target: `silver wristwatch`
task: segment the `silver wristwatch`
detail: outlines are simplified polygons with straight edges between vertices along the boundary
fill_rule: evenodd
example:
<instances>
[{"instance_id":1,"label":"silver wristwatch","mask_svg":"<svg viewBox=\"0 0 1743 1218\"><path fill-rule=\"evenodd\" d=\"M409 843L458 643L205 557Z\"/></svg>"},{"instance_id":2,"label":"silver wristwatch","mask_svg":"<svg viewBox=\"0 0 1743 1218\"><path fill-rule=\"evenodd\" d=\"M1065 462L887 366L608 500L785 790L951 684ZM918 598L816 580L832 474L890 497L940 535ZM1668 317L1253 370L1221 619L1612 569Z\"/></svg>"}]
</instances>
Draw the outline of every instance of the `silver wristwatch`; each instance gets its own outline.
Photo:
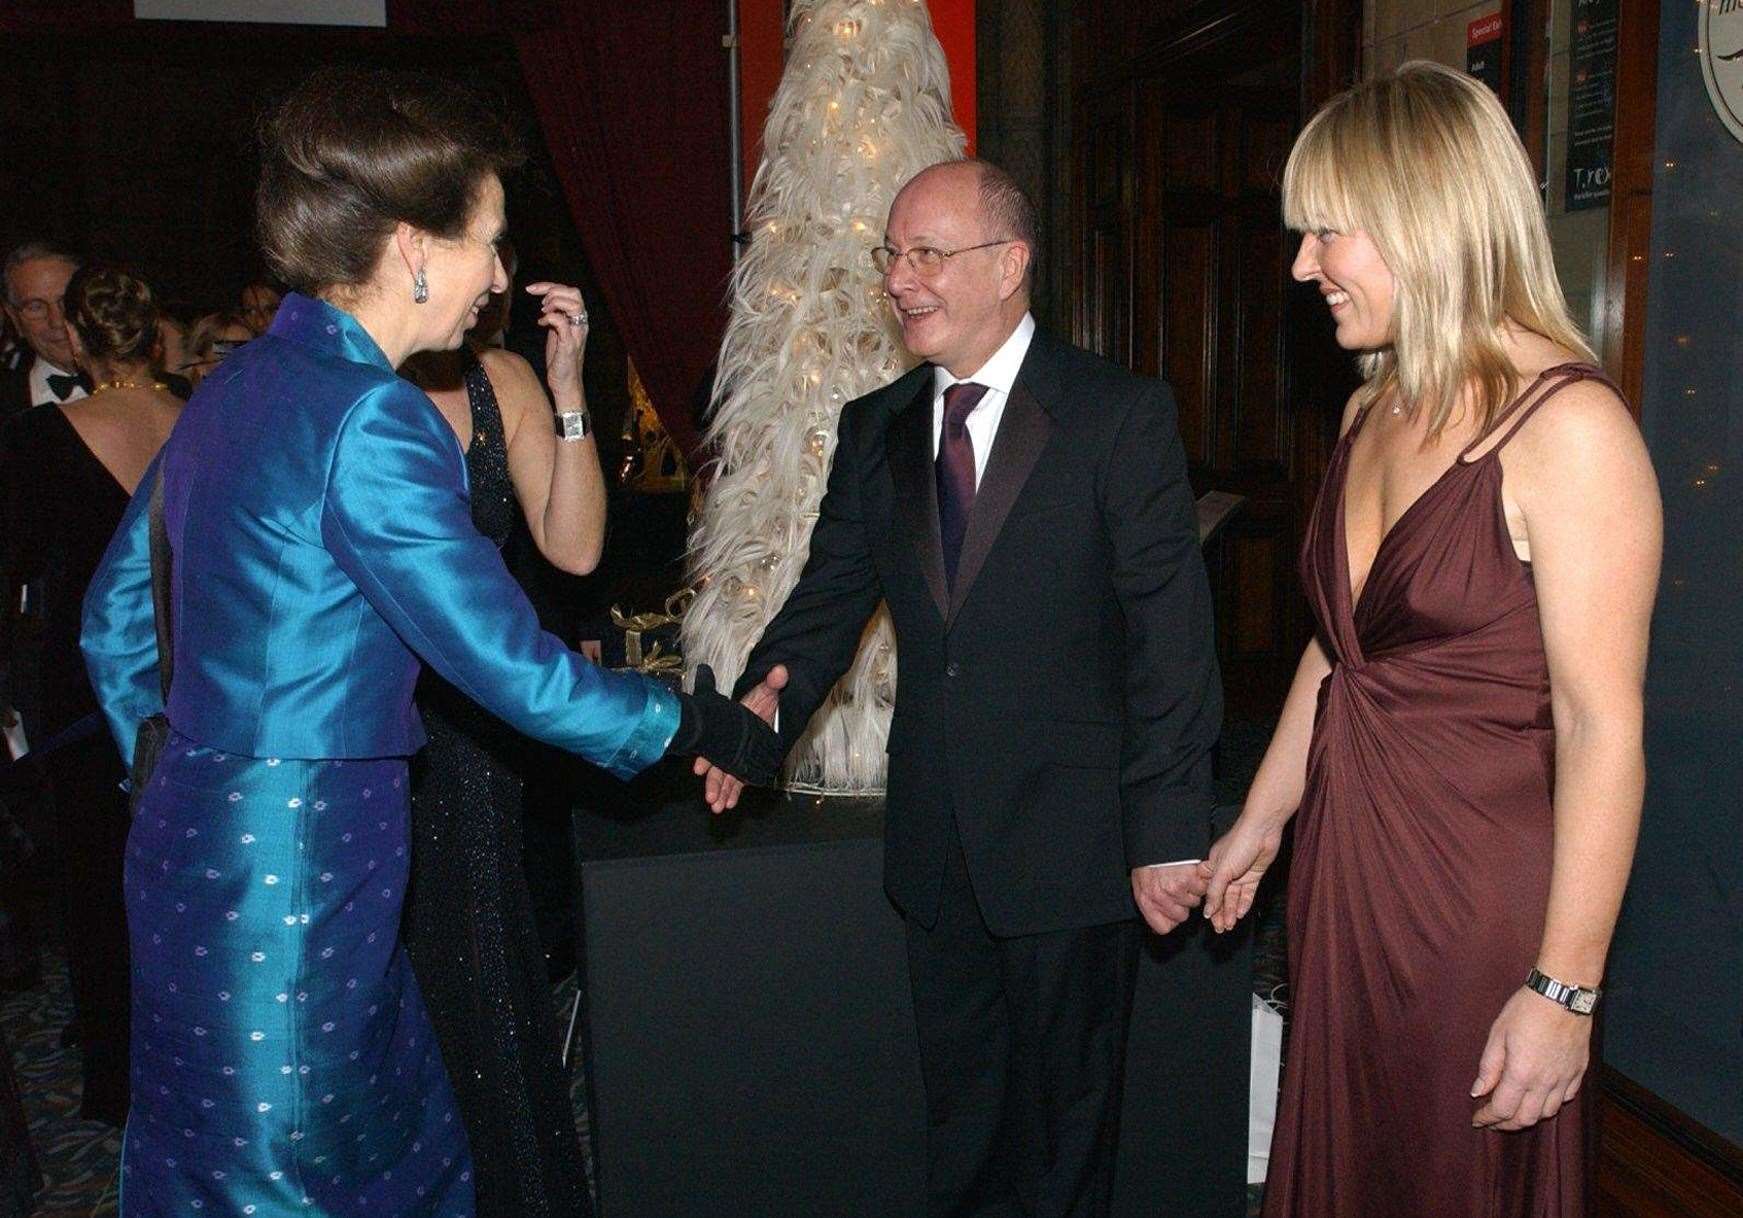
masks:
<instances>
[{"instance_id":1,"label":"silver wristwatch","mask_svg":"<svg viewBox=\"0 0 1743 1218\"><path fill-rule=\"evenodd\" d=\"M592 426L589 410L584 406L576 410L558 412L554 415L555 433L563 441L578 441L592 433Z\"/></svg>"},{"instance_id":2,"label":"silver wristwatch","mask_svg":"<svg viewBox=\"0 0 1743 1218\"><path fill-rule=\"evenodd\" d=\"M1533 966L1525 982L1526 987L1575 1014L1591 1016L1602 989L1570 985L1549 977Z\"/></svg>"}]
</instances>

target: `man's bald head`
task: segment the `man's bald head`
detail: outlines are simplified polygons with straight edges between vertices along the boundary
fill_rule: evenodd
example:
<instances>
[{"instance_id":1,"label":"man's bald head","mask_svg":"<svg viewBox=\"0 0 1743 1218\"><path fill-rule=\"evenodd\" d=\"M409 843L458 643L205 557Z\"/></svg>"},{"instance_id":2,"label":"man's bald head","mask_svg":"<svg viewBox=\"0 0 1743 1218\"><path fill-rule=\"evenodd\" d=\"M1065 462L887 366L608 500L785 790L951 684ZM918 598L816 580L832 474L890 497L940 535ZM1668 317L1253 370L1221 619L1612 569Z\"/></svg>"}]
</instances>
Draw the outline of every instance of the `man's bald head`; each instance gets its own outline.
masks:
<instances>
[{"instance_id":1,"label":"man's bald head","mask_svg":"<svg viewBox=\"0 0 1743 1218\"><path fill-rule=\"evenodd\" d=\"M1032 201L1010 173L992 162L973 157L936 163L920 171L897 194L927 183L960 193L960 201L966 205L971 193L984 229L990 234L995 232L1027 247L1029 260L1025 288L1032 288L1039 251L1039 228L1036 211Z\"/></svg>"},{"instance_id":2,"label":"man's bald head","mask_svg":"<svg viewBox=\"0 0 1743 1218\"><path fill-rule=\"evenodd\" d=\"M884 238L891 259L883 283L903 328L904 343L910 351L963 377L978 369L1009 336L1028 309L1030 275L1035 241L1033 209L1009 175L985 161L957 160L928 167L904 185L893 200Z\"/></svg>"}]
</instances>

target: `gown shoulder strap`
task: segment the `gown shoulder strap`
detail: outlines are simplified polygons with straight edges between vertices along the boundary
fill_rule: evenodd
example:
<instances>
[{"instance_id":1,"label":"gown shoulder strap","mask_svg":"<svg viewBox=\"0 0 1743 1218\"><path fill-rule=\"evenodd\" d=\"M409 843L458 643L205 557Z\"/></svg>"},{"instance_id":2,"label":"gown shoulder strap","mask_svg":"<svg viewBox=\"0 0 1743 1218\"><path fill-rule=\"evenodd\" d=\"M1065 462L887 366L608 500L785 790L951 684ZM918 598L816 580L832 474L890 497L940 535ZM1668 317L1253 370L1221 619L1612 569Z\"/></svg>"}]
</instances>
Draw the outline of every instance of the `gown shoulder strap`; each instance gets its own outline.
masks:
<instances>
[{"instance_id":1,"label":"gown shoulder strap","mask_svg":"<svg viewBox=\"0 0 1743 1218\"><path fill-rule=\"evenodd\" d=\"M473 435L475 445L479 437L488 437L499 441L503 438L504 426L494 388L479 356L464 345L461 349L464 366L463 380L466 387Z\"/></svg>"},{"instance_id":2,"label":"gown shoulder strap","mask_svg":"<svg viewBox=\"0 0 1743 1218\"><path fill-rule=\"evenodd\" d=\"M1601 368L1584 362L1571 362L1545 369L1518 398L1498 415L1490 428L1468 444L1458 457L1461 462L1466 462L1473 450L1483 446L1499 432L1502 438L1485 449L1483 457L1491 456L1505 447L1538 409L1564 388L1585 380L1595 380L1607 386L1620 397L1622 392Z\"/></svg>"},{"instance_id":3,"label":"gown shoulder strap","mask_svg":"<svg viewBox=\"0 0 1743 1218\"><path fill-rule=\"evenodd\" d=\"M1379 394L1360 406L1355 417L1340 438L1340 442L1351 442L1361 430L1369 417L1374 411L1380 399ZM1396 392L1395 385L1392 392Z\"/></svg>"}]
</instances>

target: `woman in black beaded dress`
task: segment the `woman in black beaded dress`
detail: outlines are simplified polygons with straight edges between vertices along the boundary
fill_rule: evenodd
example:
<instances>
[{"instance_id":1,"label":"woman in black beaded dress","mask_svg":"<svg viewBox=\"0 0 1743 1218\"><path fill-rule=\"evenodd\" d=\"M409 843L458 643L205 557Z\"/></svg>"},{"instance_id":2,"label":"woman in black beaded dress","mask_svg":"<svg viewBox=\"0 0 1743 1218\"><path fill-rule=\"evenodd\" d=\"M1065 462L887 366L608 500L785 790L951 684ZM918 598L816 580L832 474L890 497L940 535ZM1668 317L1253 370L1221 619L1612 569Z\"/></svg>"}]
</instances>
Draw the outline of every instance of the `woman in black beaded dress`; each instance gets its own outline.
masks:
<instances>
[{"instance_id":1,"label":"woman in black beaded dress","mask_svg":"<svg viewBox=\"0 0 1743 1218\"><path fill-rule=\"evenodd\" d=\"M409 952L473 1146L478 1218L569 1218L591 1212L546 970L521 861L523 781L514 761L523 742L511 729L427 670L416 695L430 740L414 765L412 878L403 925ZM547 398L528 362L501 349L465 347L403 370L426 390L453 427L466 455L473 522L500 547L523 515L539 551L558 568L583 575L597 564L604 538L605 499L603 478L582 395L581 364L589 326L578 288L535 282L525 290L542 298L541 325L547 328Z\"/></svg>"}]
</instances>

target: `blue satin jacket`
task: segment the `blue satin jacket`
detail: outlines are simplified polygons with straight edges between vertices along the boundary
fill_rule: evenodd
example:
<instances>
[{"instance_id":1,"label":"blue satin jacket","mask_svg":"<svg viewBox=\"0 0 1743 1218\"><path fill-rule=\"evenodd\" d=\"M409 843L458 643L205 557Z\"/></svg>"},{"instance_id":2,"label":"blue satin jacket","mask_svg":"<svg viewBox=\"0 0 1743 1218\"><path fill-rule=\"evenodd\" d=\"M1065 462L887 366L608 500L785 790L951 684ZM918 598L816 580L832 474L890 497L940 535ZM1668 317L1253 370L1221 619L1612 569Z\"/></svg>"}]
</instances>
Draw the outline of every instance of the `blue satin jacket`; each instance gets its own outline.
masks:
<instances>
[{"instance_id":1,"label":"blue satin jacket","mask_svg":"<svg viewBox=\"0 0 1743 1218\"><path fill-rule=\"evenodd\" d=\"M141 485L86 594L82 643L93 686L124 757L130 757L139 722L161 709L180 733L221 750L254 757L343 758L409 755L426 739L412 699L420 657L462 692L522 732L580 755L625 778L659 758L677 729L680 706L671 691L638 675L600 670L545 632L493 545L472 527L463 453L451 428L423 392L396 376L384 353L352 317L323 301L287 295L269 332L237 350L200 386ZM166 709L160 700L150 583L149 498L159 462L165 475L165 518L173 555L174 680Z\"/></svg>"}]
</instances>

